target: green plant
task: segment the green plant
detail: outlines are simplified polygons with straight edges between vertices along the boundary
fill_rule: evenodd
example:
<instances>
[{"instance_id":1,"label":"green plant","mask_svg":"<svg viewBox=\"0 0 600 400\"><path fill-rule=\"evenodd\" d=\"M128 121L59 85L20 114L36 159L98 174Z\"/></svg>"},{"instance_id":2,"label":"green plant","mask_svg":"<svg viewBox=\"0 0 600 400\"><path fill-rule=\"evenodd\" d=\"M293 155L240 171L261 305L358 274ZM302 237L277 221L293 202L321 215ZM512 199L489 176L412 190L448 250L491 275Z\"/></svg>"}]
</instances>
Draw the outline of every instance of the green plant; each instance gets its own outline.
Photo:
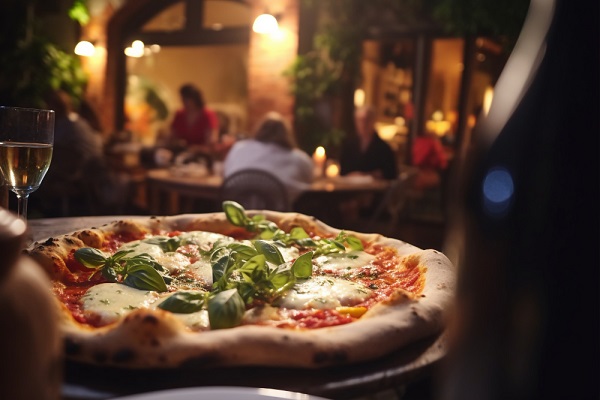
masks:
<instances>
[{"instance_id":1,"label":"green plant","mask_svg":"<svg viewBox=\"0 0 600 400\"><path fill-rule=\"evenodd\" d=\"M341 139L351 128L354 89L360 78L360 62L363 40L372 34L372 28L403 27L409 32L412 28L427 26L436 28L458 36L485 34L504 39L508 51L520 32L529 2L521 0L508 0L503 2L485 0L303 0L305 6L316 9L316 15L321 15L314 38L313 50L305 54L300 54L284 73L291 81L291 92L296 97L295 114L300 143L305 150L312 151L318 145L338 145ZM338 120L331 123L318 115L317 108L324 101L336 102L338 107Z\"/></svg>"},{"instance_id":2,"label":"green plant","mask_svg":"<svg viewBox=\"0 0 600 400\"><path fill-rule=\"evenodd\" d=\"M19 22L7 27L0 28L0 46L4 49L0 53L0 102L7 104L34 107L44 107L44 97L51 91L60 89L71 95L75 101L82 97L87 79L79 61L78 57L62 50L59 46L40 34L38 27L33 17L35 2L28 2L25 6L20 3L13 5L13 13L6 11L14 19Z\"/></svg>"}]
</instances>

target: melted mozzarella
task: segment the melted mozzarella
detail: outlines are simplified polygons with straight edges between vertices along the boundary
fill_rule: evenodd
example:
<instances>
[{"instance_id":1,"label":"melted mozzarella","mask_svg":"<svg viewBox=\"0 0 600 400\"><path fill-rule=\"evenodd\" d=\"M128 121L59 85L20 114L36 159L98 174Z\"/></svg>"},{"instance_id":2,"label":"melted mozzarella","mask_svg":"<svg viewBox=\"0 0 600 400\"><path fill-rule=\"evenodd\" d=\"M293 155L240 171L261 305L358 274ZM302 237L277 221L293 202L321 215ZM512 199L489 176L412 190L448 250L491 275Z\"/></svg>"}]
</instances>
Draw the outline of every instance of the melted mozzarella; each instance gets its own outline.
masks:
<instances>
[{"instance_id":1,"label":"melted mozzarella","mask_svg":"<svg viewBox=\"0 0 600 400\"><path fill-rule=\"evenodd\" d=\"M277 301L277 304L283 307L295 309L317 308L318 309L332 309L341 306L352 306L360 303L369 298L372 294L372 290L359 283L347 281L342 279L324 276L318 276L298 283L288 292Z\"/></svg>"},{"instance_id":2,"label":"melted mozzarella","mask_svg":"<svg viewBox=\"0 0 600 400\"><path fill-rule=\"evenodd\" d=\"M162 256L165 252L157 245L151 244L141 241L134 241L125 244L118 249L118 251L132 251L126 257L130 257L143 254L147 254L155 258Z\"/></svg>"},{"instance_id":3,"label":"melted mozzarella","mask_svg":"<svg viewBox=\"0 0 600 400\"><path fill-rule=\"evenodd\" d=\"M202 250L206 251L211 249L216 242L222 242L227 243L235 241L233 238L220 234L216 233L200 231L192 231L183 233L179 236L182 240L182 244L194 244L199 246Z\"/></svg>"},{"instance_id":4,"label":"melted mozzarella","mask_svg":"<svg viewBox=\"0 0 600 400\"><path fill-rule=\"evenodd\" d=\"M295 247L286 247L278 245L274 242L272 242L277 248L280 252L285 262L289 262L299 257L299 250Z\"/></svg>"},{"instance_id":5,"label":"melted mozzarella","mask_svg":"<svg viewBox=\"0 0 600 400\"><path fill-rule=\"evenodd\" d=\"M360 268L371 264L371 263L376 257L363 251L352 251L345 253L336 253L319 256L314 261L317 266L325 269L336 270Z\"/></svg>"},{"instance_id":6,"label":"melted mozzarella","mask_svg":"<svg viewBox=\"0 0 600 400\"><path fill-rule=\"evenodd\" d=\"M161 302L173 293L161 294L156 292L132 288L123 284L113 283L103 283L90 288L82 298L82 302L84 313L89 316L90 315L99 316L101 324L108 324L116 321L136 309L146 308L147 309L156 309ZM177 318L186 326L193 330L199 330L208 329L209 325L208 314L206 310L201 310L197 312L186 314L171 313Z\"/></svg>"},{"instance_id":7,"label":"melted mozzarella","mask_svg":"<svg viewBox=\"0 0 600 400\"><path fill-rule=\"evenodd\" d=\"M171 273L186 269L189 265L189 258L183 254L176 252L164 252L159 245L147 243L144 239L125 244L119 248L119 252L123 250L131 251L128 256L133 256L143 254L148 254ZM215 242L221 241L226 242L230 242L234 239L224 235L215 233L199 231L184 232L179 236L182 240L182 245L191 244L197 245L200 249L205 250L211 249ZM212 274L209 282L212 283ZM154 238L161 237L156 235ZM167 236L161 236L167 239Z\"/></svg>"},{"instance_id":8,"label":"melted mozzarella","mask_svg":"<svg viewBox=\"0 0 600 400\"><path fill-rule=\"evenodd\" d=\"M208 312L207 310L200 310L200 311L188 314L184 314L172 313L172 315L179 319L183 324L192 330L204 330L209 329L210 325L209 321Z\"/></svg>"},{"instance_id":9,"label":"melted mozzarella","mask_svg":"<svg viewBox=\"0 0 600 400\"><path fill-rule=\"evenodd\" d=\"M200 280L208 285L212 285L213 279L212 267L209 260L204 257L194 263L189 265L187 273L193 278Z\"/></svg>"},{"instance_id":10,"label":"melted mozzarella","mask_svg":"<svg viewBox=\"0 0 600 400\"><path fill-rule=\"evenodd\" d=\"M183 254L176 252L168 252L161 255L154 257L156 261L171 273L182 270L189 266L190 262L189 258Z\"/></svg>"},{"instance_id":11,"label":"melted mozzarella","mask_svg":"<svg viewBox=\"0 0 600 400\"><path fill-rule=\"evenodd\" d=\"M149 308L161 297L157 292L132 288L123 284L113 283L104 283L92 287L82 296L82 303L84 314L98 316L103 324L115 322L123 316L138 308Z\"/></svg>"}]
</instances>

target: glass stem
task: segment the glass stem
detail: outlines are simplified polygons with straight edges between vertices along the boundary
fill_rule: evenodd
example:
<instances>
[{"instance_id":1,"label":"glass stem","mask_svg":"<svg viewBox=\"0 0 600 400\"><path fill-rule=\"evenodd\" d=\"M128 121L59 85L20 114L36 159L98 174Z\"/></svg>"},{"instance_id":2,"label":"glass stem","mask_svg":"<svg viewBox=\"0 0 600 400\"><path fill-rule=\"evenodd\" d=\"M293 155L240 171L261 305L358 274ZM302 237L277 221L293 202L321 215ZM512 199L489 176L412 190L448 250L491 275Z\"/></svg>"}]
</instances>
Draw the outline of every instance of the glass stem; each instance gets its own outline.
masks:
<instances>
[{"instance_id":1,"label":"glass stem","mask_svg":"<svg viewBox=\"0 0 600 400\"><path fill-rule=\"evenodd\" d=\"M18 204L18 210L17 212L18 216L26 220L27 218L27 210L28 200L29 194L17 194Z\"/></svg>"}]
</instances>

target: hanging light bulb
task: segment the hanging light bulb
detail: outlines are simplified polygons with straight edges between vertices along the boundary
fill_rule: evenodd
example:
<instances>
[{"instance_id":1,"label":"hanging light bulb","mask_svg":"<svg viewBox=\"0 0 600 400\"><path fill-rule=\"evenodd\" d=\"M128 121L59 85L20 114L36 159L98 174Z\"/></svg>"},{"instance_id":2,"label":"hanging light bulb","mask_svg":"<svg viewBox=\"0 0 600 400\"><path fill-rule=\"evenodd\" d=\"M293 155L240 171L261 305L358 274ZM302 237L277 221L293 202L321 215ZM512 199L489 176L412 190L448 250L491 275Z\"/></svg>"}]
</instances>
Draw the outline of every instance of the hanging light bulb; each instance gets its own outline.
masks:
<instances>
[{"instance_id":1,"label":"hanging light bulb","mask_svg":"<svg viewBox=\"0 0 600 400\"><path fill-rule=\"evenodd\" d=\"M144 54L144 44L143 42L139 40L135 40L134 42L133 40L131 47L127 47L124 51L127 56L132 57L139 58L143 56Z\"/></svg>"},{"instance_id":2,"label":"hanging light bulb","mask_svg":"<svg viewBox=\"0 0 600 400\"><path fill-rule=\"evenodd\" d=\"M95 48L94 44L88 41L81 41L75 46L74 53L80 56L89 57L93 56L95 53Z\"/></svg>"},{"instance_id":3,"label":"hanging light bulb","mask_svg":"<svg viewBox=\"0 0 600 400\"><path fill-rule=\"evenodd\" d=\"M266 13L258 16L255 20L253 24L253 31L257 33L264 34L274 34L279 31L279 27L277 19L271 14Z\"/></svg>"}]
</instances>

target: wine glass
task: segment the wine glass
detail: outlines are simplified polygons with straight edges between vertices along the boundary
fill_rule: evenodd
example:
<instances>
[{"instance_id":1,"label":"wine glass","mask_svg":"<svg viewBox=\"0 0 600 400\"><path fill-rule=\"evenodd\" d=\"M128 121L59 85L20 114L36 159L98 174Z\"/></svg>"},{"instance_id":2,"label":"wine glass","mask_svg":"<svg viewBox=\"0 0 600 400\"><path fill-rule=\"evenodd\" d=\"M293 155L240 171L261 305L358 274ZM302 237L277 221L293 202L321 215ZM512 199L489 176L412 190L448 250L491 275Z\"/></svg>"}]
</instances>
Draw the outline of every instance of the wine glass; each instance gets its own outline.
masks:
<instances>
[{"instance_id":1,"label":"wine glass","mask_svg":"<svg viewBox=\"0 0 600 400\"><path fill-rule=\"evenodd\" d=\"M51 163L53 149L55 116L53 110L46 110L0 106L0 171L8 188L17 195L18 203L18 216L27 220L27 206L29 194L38 189Z\"/></svg>"}]
</instances>

